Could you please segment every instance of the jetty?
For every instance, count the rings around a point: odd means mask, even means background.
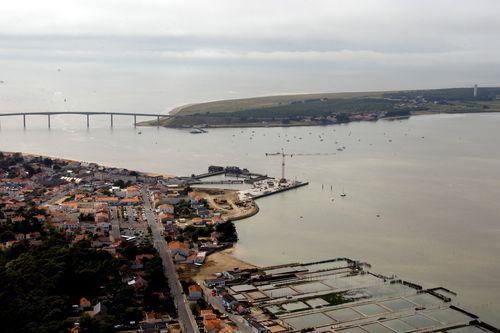
[[[211,165],[206,173],[196,174],[189,176],[171,178],[165,181],[166,185],[180,186],[201,185],[224,185],[251,184],[253,188],[238,191],[238,196],[239,200],[244,202],[254,200],[305,186],[310,183],[306,181],[296,181],[288,180],[283,178],[279,179],[272,178],[266,175],[252,172],[245,168],[241,168],[236,166],[228,166],[224,167]],[[220,174],[231,178],[227,179],[209,179],[212,177],[220,176]]]
[[[244,182],[244,180],[233,179],[231,180],[223,180],[203,181],[194,181],[190,182],[190,185],[222,185],[226,184],[230,185],[237,184],[243,184]]]
[[[267,175],[251,172],[248,169],[235,166],[228,166],[224,167],[220,166],[213,166],[213,165],[208,168],[208,172],[200,174],[194,174],[189,177],[183,177],[190,184],[240,184],[247,183],[252,184],[256,182],[268,179],[270,178]],[[220,175],[224,175],[228,177],[232,177],[237,178],[231,180],[201,181],[199,180],[212,177]]]
[[[242,201],[250,199],[254,200],[272,195],[291,190],[308,185],[308,182],[294,181],[285,180],[283,179],[279,180],[268,178],[270,179],[260,181],[254,183],[254,187],[247,190],[243,190],[239,191],[239,197]]]

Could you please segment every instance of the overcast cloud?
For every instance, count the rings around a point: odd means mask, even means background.
[[[75,107],[91,108],[138,107],[142,105],[156,111],[195,101],[296,92],[430,88],[445,86],[498,85],[500,76],[500,1],[496,0],[348,0],[265,0],[261,1],[217,0],[182,1],[172,0],[145,1],[117,0],[56,1],[20,0],[0,2],[0,81],[0,110],[55,107],[48,100],[53,100],[52,92],[61,92],[73,98]],[[20,96],[31,96],[26,101],[16,101]],[[54,68],[64,68],[57,76]]]

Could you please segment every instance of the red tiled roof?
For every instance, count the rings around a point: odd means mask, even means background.
[[[202,290],[202,289],[199,285],[195,284],[188,286],[189,293],[196,292],[201,292]]]
[[[187,250],[189,249],[189,245],[186,242],[175,241],[168,243],[168,245],[169,249],[183,249]]]

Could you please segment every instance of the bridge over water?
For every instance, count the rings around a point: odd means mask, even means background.
[[[136,126],[137,122],[137,117],[151,117],[156,118],[156,122],[157,126],[160,126],[160,117],[165,118],[170,118],[175,116],[162,114],[140,113],[113,112],[92,112],[70,111],[63,111],[59,112],[57,111],[55,112],[29,112],[7,113],[0,113],[0,117],[7,117],[18,116],[22,117],[23,127],[26,128],[26,118],[29,116],[46,116],[48,128],[51,128],[51,116],[58,115],[81,115],[86,116],[86,125],[88,129],[90,126],[90,117],[100,115],[110,115],[110,126],[113,128],[114,116],[128,116],[133,117],[133,125]]]

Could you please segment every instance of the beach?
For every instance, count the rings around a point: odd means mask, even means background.
[[[194,280],[201,285],[203,285],[203,281],[208,278],[215,278],[215,273],[219,273],[225,271],[232,270],[237,267],[241,269],[257,267],[253,265],[242,260],[238,259],[232,255],[233,249],[231,248],[220,252],[216,252],[208,256],[204,264],[200,269],[193,277]]]

